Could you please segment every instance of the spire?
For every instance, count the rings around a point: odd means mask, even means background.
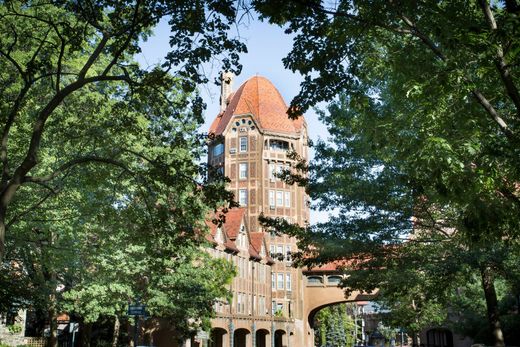
[[[234,74],[231,72],[222,72],[221,77],[221,86],[220,107],[220,111],[222,112],[226,109],[227,105],[227,100],[230,94],[232,93],[233,89],[233,84]]]

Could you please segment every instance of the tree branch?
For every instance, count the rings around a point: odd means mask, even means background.
[[[42,176],[38,177],[28,176],[24,177],[24,183],[29,182],[41,184],[42,183],[48,182],[55,178],[64,173],[69,169],[81,164],[90,163],[95,162],[108,164],[116,166],[122,168],[124,171],[132,174],[131,170],[127,169],[129,168],[121,162],[114,159],[94,156],[85,156],[70,161],[62,165],[52,173],[46,176]]]
[[[515,84],[511,75],[511,71],[505,61],[503,49],[500,43],[497,45],[497,49],[495,57],[495,65],[499,72],[507,93],[511,99],[516,108],[518,117],[520,115],[520,94]],[[482,10],[491,30],[496,33],[498,29],[494,16],[487,0],[479,0],[479,4]]]

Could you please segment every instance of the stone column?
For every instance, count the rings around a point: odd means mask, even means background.
[[[252,324],[251,331],[252,329],[252,347],[256,347],[256,325],[254,321]]]
[[[230,319],[229,328],[229,335],[230,333],[229,340],[229,347],[234,347],[234,325],[232,321]]]
[[[275,326],[274,321],[272,321],[271,332],[271,347],[275,347]]]

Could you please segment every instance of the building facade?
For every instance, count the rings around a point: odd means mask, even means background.
[[[293,169],[296,163],[288,153],[295,152],[301,159],[308,160],[308,137],[305,119],[290,120],[287,115],[287,106],[275,86],[264,77],[256,76],[243,83],[235,92],[232,88],[233,82],[231,74],[223,74],[220,112],[212,124],[210,130],[213,140],[209,145],[208,163],[216,170],[230,178],[229,189],[234,192],[242,214],[234,211],[234,215],[226,216],[225,231],[212,230],[212,235],[224,235],[230,227],[226,226],[231,220],[234,225],[239,217],[245,232],[249,235],[252,251],[259,254],[258,259],[243,245],[241,258],[250,257],[246,270],[238,275],[232,289],[234,296],[233,303],[222,312],[217,308],[217,317],[214,321],[214,341],[220,341],[215,346],[303,346],[304,324],[303,284],[302,271],[291,266],[291,253],[296,250],[296,238],[267,232],[258,223],[259,214],[269,217],[285,219],[303,226],[309,219],[308,197],[302,187],[287,184],[280,179],[277,174]],[[219,248],[225,249],[224,241],[237,243],[232,230],[229,235],[220,238]],[[256,275],[255,265],[266,264],[266,277],[246,277]],[[244,291],[245,286],[252,289]]]

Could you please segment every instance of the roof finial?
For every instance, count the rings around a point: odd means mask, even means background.
[[[227,106],[227,100],[230,94],[232,93],[233,89],[233,85],[234,74],[231,72],[223,71],[221,74],[221,83],[220,110],[221,112],[225,111],[225,110]]]

